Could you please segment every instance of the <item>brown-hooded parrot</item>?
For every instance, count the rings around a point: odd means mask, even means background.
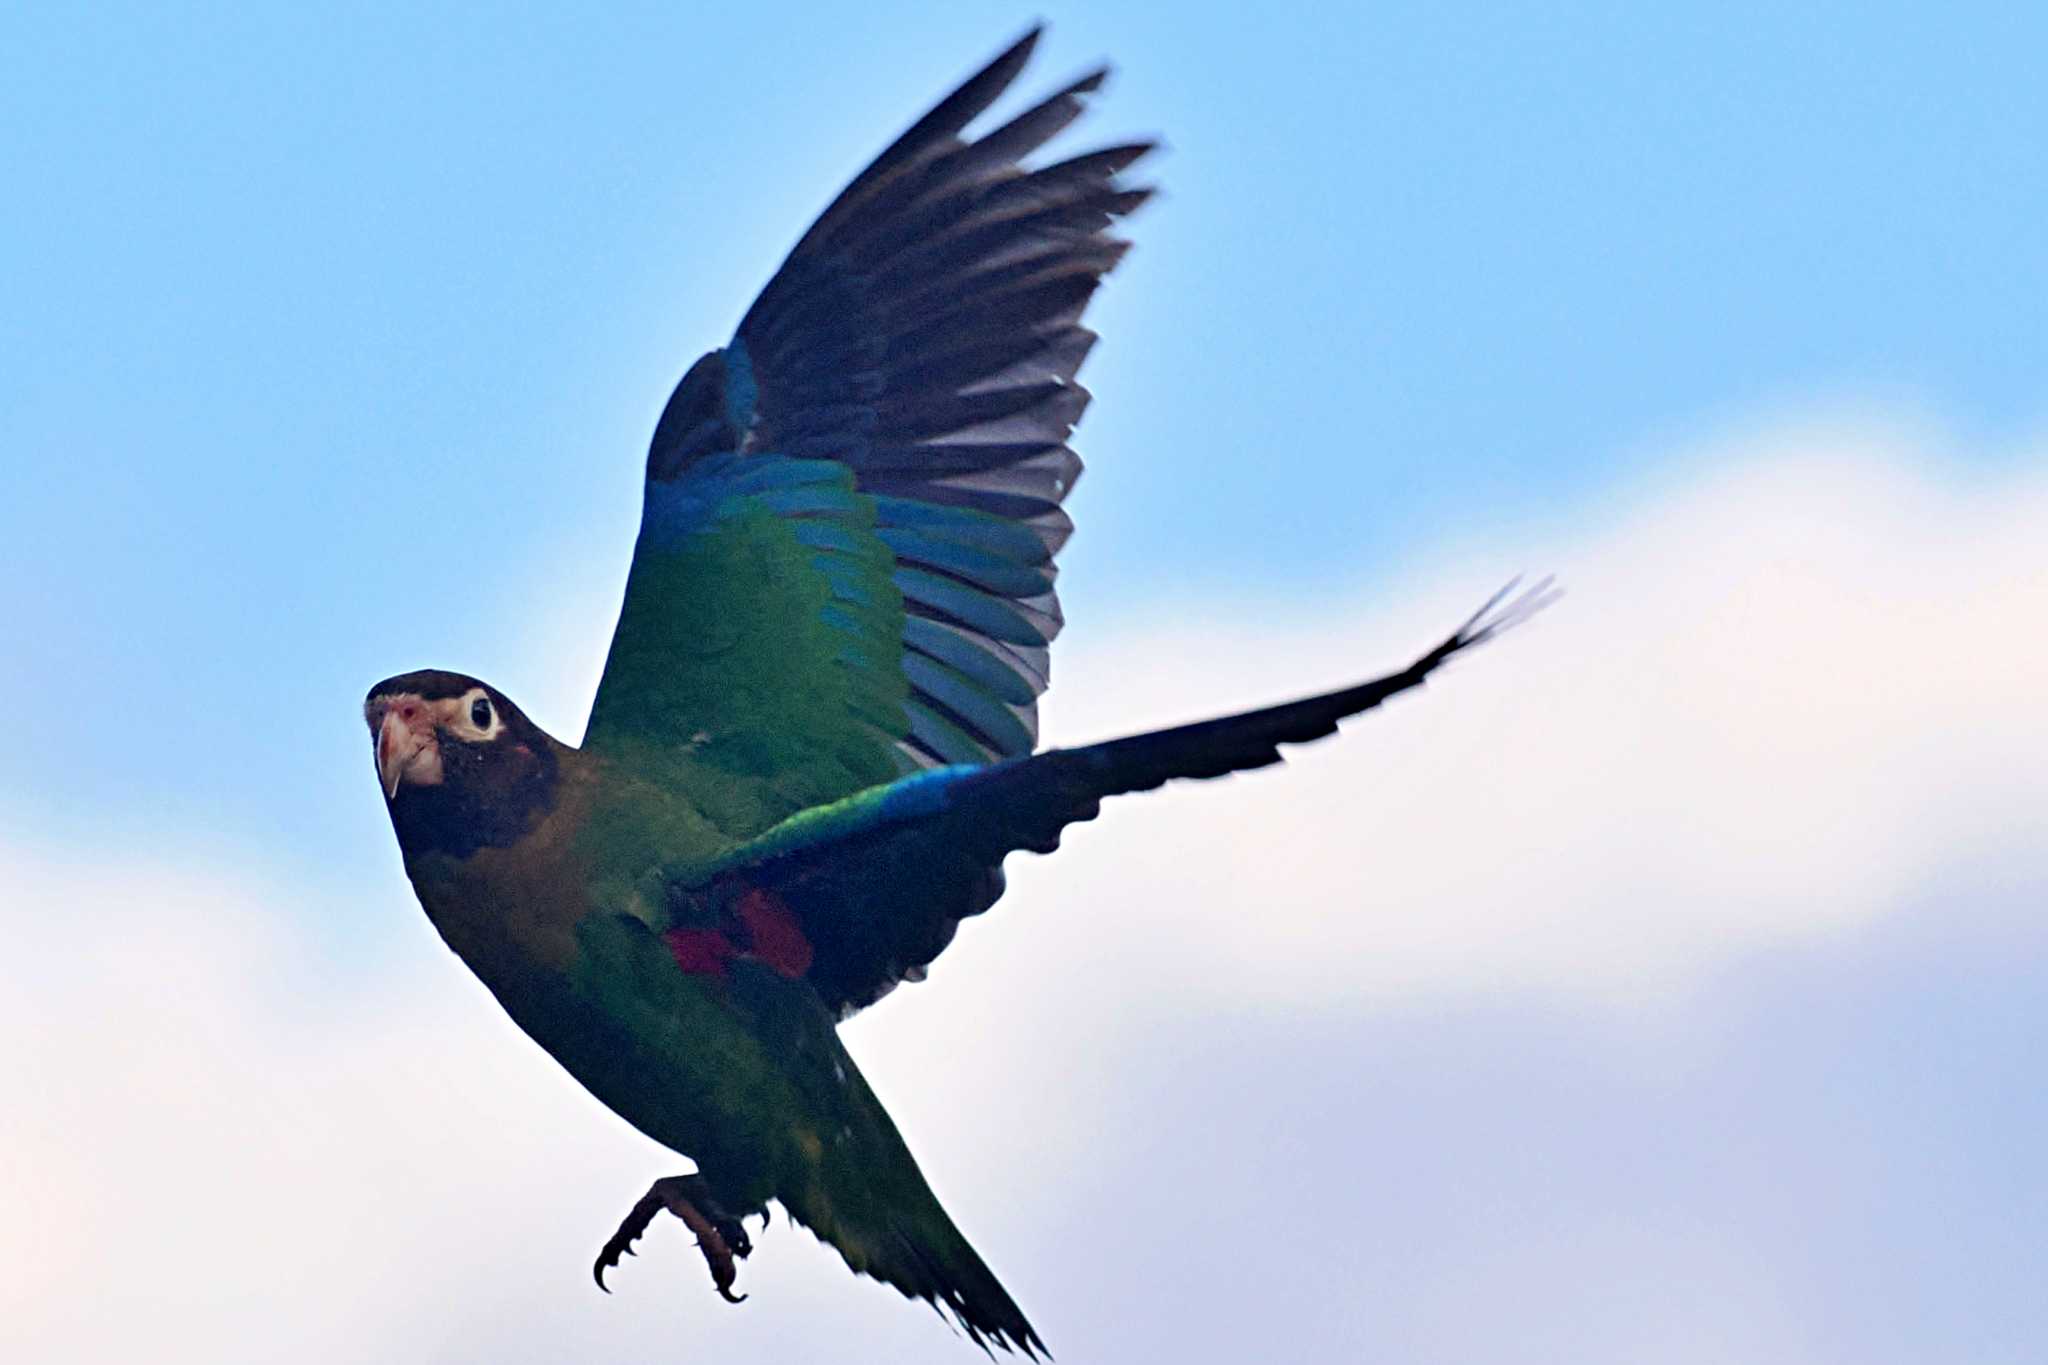
[[[1074,749],[1033,752],[1050,642],[1061,626],[1053,563],[1072,526],[1061,505],[1082,467],[1066,441],[1089,398],[1074,376],[1096,337],[1079,323],[1087,301],[1127,248],[1109,229],[1149,195],[1119,178],[1150,146],[1133,142],[1046,164],[1030,164],[1104,81],[1099,69],[976,139],[962,136],[1026,65],[1035,30],[946,97],[851,182],[791,251],[725,346],[694,363],[667,401],[648,450],[642,521],[619,621],[581,748],[552,739],[493,686],[449,671],[410,672],[375,685],[364,709],[406,872],[434,926],[519,1024],[595,1096],[653,1139],[696,1161],[696,1174],[658,1180],[598,1256],[598,1281],[663,1208],[693,1229],[723,1295],[751,1245],[740,1220],[778,1202],[861,1272],[949,1311],[974,1343],[1038,1352],[1041,1338],[945,1212],[835,1031],[837,1022],[926,971],[965,919],[1000,897],[1007,853],[1054,850],[1065,825],[1094,817],[1104,797],[1278,762],[1278,746],[1322,737],[1533,610],[1545,590],[1495,600],[1405,671],[1291,704]]]

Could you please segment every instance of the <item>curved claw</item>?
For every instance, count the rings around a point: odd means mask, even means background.
[[[667,1203],[657,1190],[651,1190],[634,1205],[613,1235],[602,1248],[593,1267],[593,1278],[602,1292],[611,1293],[605,1282],[605,1273],[619,1264],[623,1256],[634,1255],[633,1245],[646,1230],[656,1215]]]
[[[679,1209],[672,1208],[698,1235],[698,1247],[704,1256],[717,1292],[729,1302],[740,1302],[730,1291],[736,1277],[736,1267],[733,1250],[714,1225],[692,1206],[686,1206],[690,1209],[687,1215]]]

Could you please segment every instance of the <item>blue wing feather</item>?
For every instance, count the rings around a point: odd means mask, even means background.
[[[753,303],[728,346],[699,360],[676,386],[650,444],[643,525],[621,621],[587,734],[599,746],[621,737],[695,747],[703,735],[750,734],[744,750],[777,767],[760,781],[799,800],[845,796],[858,773],[895,773],[908,764],[990,763],[1033,749],[1049,644],[1061,627],[1053,558],[1072,528],[1060,506],[1081,468],[1066,440],[1089,398],[1074,376],[1096,338],[1078,322],[1097,285],[1127,249],[1109,230],[1149,194],[1118,179],[1147,148],[1138,143],[1046,165],[1024,164],[1078,116],[1102,77],[1092,72],[977,140],[962,133],[1016,75],[1027,43],[951,97],[862,172],[820,216]],[[664,670],[663,649],[682,661]]]

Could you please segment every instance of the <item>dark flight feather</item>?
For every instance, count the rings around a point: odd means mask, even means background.
[[[1449,660],[1524,621],[1555,598],[1547,578],[1515,596],[1511,583],[1441,643],[1400,672],[1299,701],[1073,749],[1051,750],[984,767],[956,766],[920,773],[802,816],[768,833],[728,861],[726,874],[773,891],[795,913],[815,951],[808,978],[830,1006],[847,1015],[872,1003],[902,980],[915,978],[950,942],[961,919],[989,909],[1003,892],[1002,861],[1012,851],[1052,852],[1067,825],[1092,819],[1109,796],[1157,788],[1170,780],[1211,778],[1280,762],[1282,746],[1309,742],[1335,732],[1339,722],[1419,685]]]
[[[723,456],[832,462],[848,469],[855,492],[872,499],[871,531],[895,562],[886,586],[903,612],[895,658],[878,658],[870,648],[835,653],[836,666],[869,670],[852,679],[787,678],[784,687],[829,683],[864,720],[859,736],[889,738],[895,768],[995,761],[1031,752],[1037,738],[1037,697],[1048,685],[1048,646],[1062,628],[1054,559],[1073,529],[1061,505],[1083,470],[1067,439],[1090,399],[1074,378],[1097,338],[1079,322],[1097,287],[1129,247],[1108,229],[1151,193],[1119,179],[1152,145],[1125,142],[1035,167],[1025,163],[1077,119],[1107,73],[1093,70],[976,140],[964,134],[1018,75],[1038,40],[1034,29],[926,114],[845,188],[799,241],[745,315],[731,344],[692,366],[670,397],[648,451],[649,519],[734,496]],[[620,718],[655,708],[626,704],[636,693],[675,685],[608,667],[591,730],[601,745]],[[624,629],[647,619],[632,584],[613,659],[652,657]],[[698,481],[707,489],[696,503],[655,496],[657,486]],[[813,784],[803,795],[822,802],[858,789]],[[813,715],[800,729],[844,753],[849,738],[824,739]],[[896,719],[866,727],[877,705],[901,708]],[[696,468],[716,464],[723,485],[697,479]],[[853,596],[843,575],[833,578],[835,600]],[[881,584],[867,583],[857,595],[879,602]],[[860,533],[852,512],[841,518],[849,535]],[[811,655],[784,666],[814,667]]]

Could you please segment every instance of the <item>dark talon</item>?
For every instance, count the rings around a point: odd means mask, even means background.
[[[611,1238],[605,1243],[593,1267],[594,1280],[603,1292],[610,1293],[604,1278],[606,1271],[617,1266],[624,1255],[634,1255],[633,1244],[646,1230],[665,1203],[654,1188],[637,1201]]]
[[[658,1179],[634,1206],[602,1249],[592,1271],[600,1289],[610,1293],[604,1281],[605,1272],[618,1264],[623,1256],[634,1254],[633,1243],[645,1232],[657,1214],[665,1207],[694,1232],[718,1293],[729,1303],[742,1303],[747,1295],[734,1295],[730,1289],[736,1277],[735,1257],[745,1259],[753,1248],[741,1222],[728,1216],[711,1200],[701,1175]]]

